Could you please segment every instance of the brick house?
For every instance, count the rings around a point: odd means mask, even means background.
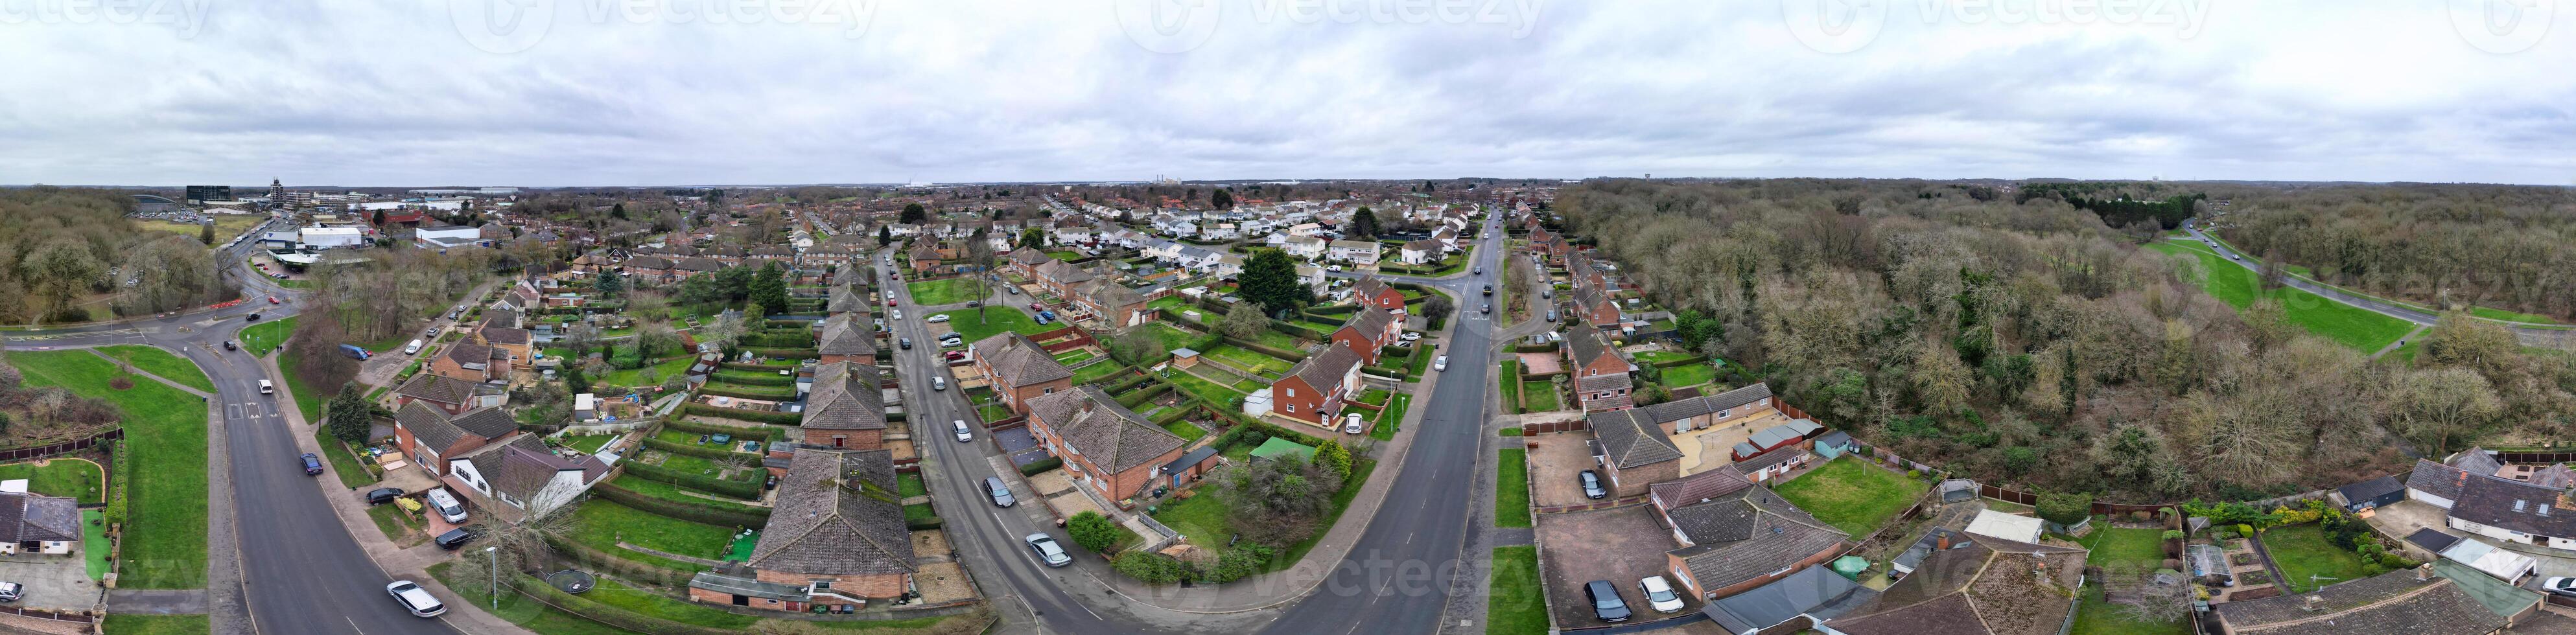
[[[1043,289],[1060,297],[1073,297],[1077,288],[1094,280],[1097,276],[1091,272],[1080,267],[1063,261],[1050,259],[1051,260],[1036,267],[1033,277]]]
[[[1113,328],[1123,328],[1139,325],[1150,319],[1151,312],[1146,308],[1147,300],[1143,295],[1105,276],[1078,286],[1066,298],[1077,310],[1091,315],[1107,323]]]
[[[916,567],[912,541],[905,521],[890,450],[840,451],[800,447],[796,451],[785,476],[778,483],[775,508],[747,561],[696,574],[689,583],[692,601],[803,613],[818,607],[857,610],[872,601],[896,598],[906,591]]]
[[[1029,401],[1029,427],[1051,454],[1059,458],[1078,483],[1113,501],[1141,495],[1156,483],[1160,468],[1178,459],[1186,442],[1123,405],[1096,387],[1087,386],[1040,396]]]
[[[843,311],[822,321],[817,345],[818,361],[823,364],[832,364],[842,362],[854,362],[871,367],[875,365],[877,352],[873,324],[863,325],[861,320],[867,317],[865,313]]]
[[[1753,482],[1769,474],[1745,474],[1741,468],[1763,469],[1762,465],[1738,465],[1726,448],[1743,444],[1759,429],[1790,421],[1763,382],[1720,393],[1621,410],[1588,413],[1587,422],[1602,446],[1605,475],[1622,497],[1643,493],[1643,485],[1719,470],[1733,471]],[[1806,441],[1796,451],[1780,450],[1785,460],[1805,455]],[[1683,453],[1685,447],[1697,450]]]
[[[1400,291],[1378,278],[1370,276],[1363,278],[1353,286],[1352,300],[1363,306],[1371,306],[1390,311],[1405,312],[1405,299]]]
[[[432,359],[426,370],[437,375],[473,382],[507,381],[510,375],[512,364],[508,353],[490,346],[468,343],[457,343],[447,348]]]
[[[1655,511],[1672,533],[1679,547],[1667,552],[1667,570],[1685,591],[1705,601],[1735,595],[1785,577],[1842,554],[1850,535],[1818,520],[1763,486],[1751,484],[1730,471],[1721,470],[1649,486]]]
[[[819,365],[800,422],[803,443],[834,448],[873,450],[883,448],[883,438],[887,425],[880,378],[877,366],[846,361]]]
[[[1025,275],[1034,275],[1036,268],[1053,259],[1044,252],[1032,247],[1022,247],[1009,253],[1006,259],[1006,269]]]
[[[1004,332],[970,344],[976,370],[989,380],[995,396],[1015,413],[1025,415],[1029,413],[1028,401],[1040,396],[1070,389],[1072,372],[1023,334],[1015,332]]]
[[[1273,412],[1307,423],[1330,428],[1334,423],[1331,418],[1338,415],[1347,396],[1359,389],[1363,355],[1347,342],[1335,341],[1322,352],[1300,361],[1269,387]]]
[[[2076,607],[2083,586],[2085,549],[2023,543],[1978,535],[1970,545],[1932,552],[1913,572],[1889,587],[1877,598],[1829,622],[1832,631],[1846,635],[2050,635],[2062,632]],[[2364,628],[2342,629],[2301,619],[2309,628],[2285,629],[2284,633],[2341,632],[2421,632]],[[2294,612],[2302,595],[2271,598],[2288,601]],[[2301,616],[2312,617],[2317,613],[2300,611]]]
[[[937,267],[941,259],[941,251],[931,244],[925,243],[916,246],[910,250],[908,256],[911,268],[917,271],[928,271]]]
[[[1633,382],[1628,375],[1635,367],[1620,350],[1610,343],[1602,332],[1596,329],[1571,328],[1566,336],[1567,371],[1571,376],[1578,403],[1587,413],[1632,408]]]
[[[489,325],[476,331],[473,342],[496,348],[509,354],[509,360],[527,359],[532,358],[531,333],[527,330],[515,328],[501,328]]]
[[[1383,347],[1391,345],[1397,341],[1402,329],[1401,321],[1386,311],[1375,307],[1362,307],[1354,311],[1351,318],[1329,338],[1334,342],[1347,344],[1360,354],[1364,365],[1376,365],[1383,351]]]
[[[1614,328],[1620,326],[1623,321],[1618,304],[1606,293],[1596,288],[1579,286],[1567,295],[1570,308],[1569,320],[1577,320],[1599,328]]]
[[[464,413],[470,409],[496,407],[507,403],[507,394],[498,387],[487,383],[477,383],[431,373],[418,373],[395,390],[397,407],[420,403],[451,415]]]
[[[398,448],[419,466],[435,475],[445,476],[450,468],[447,458],[463,456],[490,443],[518,434],[517,423],[501,408],[480,408],[453,417],[427,404],[409,403],[396,412],[394,425]]]

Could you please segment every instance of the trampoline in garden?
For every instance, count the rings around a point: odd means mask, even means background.
[[[569,570],[554,571],[544,578],[549,585],[567,593],[576,594],[582,593],[594,587],[596,583],[595,577],[585,571]]]

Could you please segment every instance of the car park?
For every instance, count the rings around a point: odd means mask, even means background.
[[[321,460],[316,453],[303,453],[300,458],[305,474],[310,475],[318,475],[324,472]]]
[[[1008,508],[1014,506],[1016,501],[1006,482],[999,477],[986,477],[983,486],[991,501],[998,507]]]
[[[1072,560],[1062,547],[1050,535],[1043,533],[1034,533],[1025,537],[1024,541],[1047,567],[1058,568],[1069,565]]]
[[[1639,581],[1641,591],[1648,601],[1651,609],[1661,613],[1672,613],[1680,610],[1686,605],[1663,576],[1657,575],[1643,578]]]
[[[444,613],[447,609],[437,598],[415,583],[405,580],[397,580],[385,586],[388,593],[411,614],[418,617],[434,617]]]
[[[1631,612],[1617,594],[1615,587],[1608,580],[1595,580],[1585,584],[1585,594],[1592,604],[1596,618],[1606,622],[1624,622],[1632,617]]]
[[[968,442],[972,440],[973,436],[972,431],[962,419],[960,420],[954,420],[952,424],[954,434],[957,440],[961,442]]]
[[[1593,470],[1581,470],[1578,475],[1584,495],[1590,499],[1601,499],[1606,498],[1607,492],[1598,474]]]
[[[366,495],[366,501],[371,505],[378,505],[389,503],[407,493],[399,488],[387,487],[369,491]]]

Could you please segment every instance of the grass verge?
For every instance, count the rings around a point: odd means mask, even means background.
[[[1526,450],[1517,448],[1499,449],[1498,475],[1494,522],[1497,527],[1531,527],[1529,493],[1527,475]]]
[[[85,350],[14,352],[8,359],[21,370],[27,385],[65,387],[79,396],[113,401],[125,412],[124,427],[135,467],[129,487],[130,509],[119,567],[120,588],[191,589],[205,586],[207,555],[208,492],[207,405],[204,400],[157,381],[135,376],[131,390],[114,390],[109,384],[120,372],[114,364]]]

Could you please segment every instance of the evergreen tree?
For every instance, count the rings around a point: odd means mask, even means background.
[[[899,216],[898,222],[906,224],[919,224],[926,218],[926,211],[920,203],[907,203]]]
[[[577,394],[590,392],[591,384],[583,372],[579,363],[568,363],[563,365],[564,371],[562,375],[569,393]]]
[[[1353,215],[1351,219],[1352,230],[1351,234],[1356,238],[1373,239],[1379,234],[1379,222],[1373,211],[1368,206],[1361,206]]]
[[[334,437],[349,443],[364,443],[372,423],[372,410],[353,382],[345,384],[339,394],[330,401],[326,410],[327,428]]]
[[[750,300],[762,307],[767,314],[785,314],[789,307],[783,269],[773,260],[759,270],[750,283]]]
[[[891,240],[890,225],[880,225],[878,229],[876,241],[880,248],[890,244]]]
[[[629,219],[628,213],[623,202],[619,202],[612,205],[611,216],[616,219],[623,220]]]
[[[201,225],[200,239],[203,244],[211,246],[216,239],[216,235],[214,229],[214,224],[210,221]],[[381,215],[381,211],[377,212]]]
[[[602,269],[594,286],[603,299],[613,299],[621,293],[624,287],[621,275],[612,269]]]
[[[1234,203],[1234,198],[1229,189],[1220,188],[1215,191],[1211,197],[1212,205],[1219,209],[1228,209],[1232,207]]]
[[[1270,248],[1257,249],[1246,262],[1243,273],[1239,276],[1240,288],[1244,296],[1260,306],[1265,313],[1274,315],[1300,307],[1312,301],[1311,291],[1298,280],[1294,261],[1283,251]]]

